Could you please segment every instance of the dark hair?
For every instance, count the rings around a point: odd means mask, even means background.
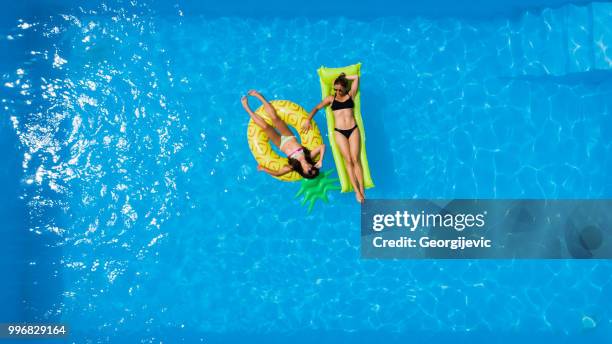
[[[311,152],[307,148],[302,146],[303,151],[306,162],[313,166],[310,174],[306,174],[303,169],[301,163],[296,159],[289,157],[288,162],[291,167],[295,171],[303,177],[308,179],[312,179],[316,178],[319,174],[319,168],[314,167],[315,163],[311,156]]]
[[[335,85],[340,85],[345,90],[348,88],[349,82],[347,78],[345,73],[342,73],[335,79],[334,84]]]

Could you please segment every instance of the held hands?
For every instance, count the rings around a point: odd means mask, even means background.
[[[311,129],[311,125],[310,121],[306,121],[302,126],[302,132],[304,133],[310,130]]]
[[[322,160],[320,160],[313,166],[316,167],[317,169],[321,169],[322,165]]]

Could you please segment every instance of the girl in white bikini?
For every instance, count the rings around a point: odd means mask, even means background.
[[[295,171],[303,177],[310,179],[316,178],[322,165],[322,162],[325,151],[325,145],[323,144],[310,151],[305,147],[300,144],[285,122],[280,119],[271,104],[258,92],[254,90],[250,90],[247,94],[258,99],[262,102],[267,113],[271,118],[273,126],[269,125],[266,121],[250,109],[247,96],[243,96],[241,100],[243,107],[257,125],[262,128],[268,137],[288,158],[288,165],[284,166],[278,171],[271,170],[263,166],[258,166],[258,171],[264,171],[275,176],[280,176],[290,172]],[[313,161],[319,156],[318,162]],[[280,134],[276,130],[280,132]]]

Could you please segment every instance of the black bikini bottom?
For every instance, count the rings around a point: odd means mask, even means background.
[[[351,135],[353,131],[357,128],[357,126],[356,124],[353,128],[349,129],[342,129],[334,128],[334,130],[340,133],[346,137],[348,139]]]

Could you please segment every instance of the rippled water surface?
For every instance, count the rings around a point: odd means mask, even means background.
[[[280,182],[258,172],[246,142],[247,115],[240,109],[239,96],[252,87],[259,89],[270,99],[290,99],[310,110],[320,98],[316,68],[362,62],[362,100],[371,170],[377,186],[367,196],[377,198],[611,198],[612,76],[612,4],[595,3],[523,13],[519,18],[480,20],[386,17],[377,19],[210,17],[186,14],[177,6],[172,14],[157,15],[151,6],[126,4],[18,20],[0,33],[0,47],[9,54],[1,71],[3,124],[16,139],[15,147],[20,163],[18,190],[27,214],[22,232],[42,248],[24,253],[23,276],[28,276],[24,299],[27,319],[66,322],[77,332],[96,331],[109,338],[136,331],[140,340],[154,341],[172,327],[191,334],[289,334],[307,331],[347,334],[361,331],[449,333],[489,332],[520,333],[538,332],[566,336],[612,333],[612,264],[606,261],[368,261],[359,259],[359,209],[352,195],[335,193],[309,215],[294,196],[300,185]],[[322,112],[315,119],[325,129]],[[323,167],[334,168],[330,156]]]

